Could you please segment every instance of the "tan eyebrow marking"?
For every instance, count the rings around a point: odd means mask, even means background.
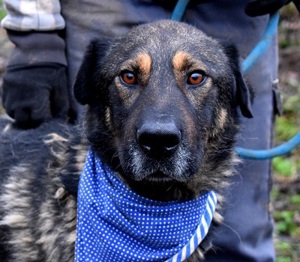
[[[186,67],[187,61],[191,61],[192,60],[192,56],[186,52],[182,51],[180,51],[176,53],[173,58],[173,66],[176,71],[181,71]]]
[[[149,80],[151,71],[152,60],[149,54],[145,53],[138,53],[138,54],[126,61],[125,61],[121,67],[121,70],[138,70],[140,74],[139,77],[141,78],[140,80],[144,83],[145,83]]]
[[[193,55],[185,51],[178,51],[174,56],[172,61],[173,67],[175,71],[184,71],[187,69],[192,70],[196,70],[198,69],[206,71],[207,68],[205,64],[201,61],[193,57]]]
[[[146,76],[150,76],[151,65],[152,61],[150,55],[146,53],[141,53],[137,55],[136,59],[138,66],[142,73],[143,74]]]

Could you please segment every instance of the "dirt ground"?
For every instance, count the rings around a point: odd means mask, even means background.
[[[294,175],[287,177],[281,175],[275,172],[273,185],[274,189],[272,194],[273,198],[274,214],[276,225],[275,241],[278,257],[276,262],[296,262],[300,261],[300,215],[299,211],[300,207],[300,165]],[[280,49],[280,81],[282,90],[285,97],[300,97],[300,24],[299,19],[294,21],[286,18],[281,24],[282,28],[279,38],[281,43],[286,41],[294,43],[292,44],[283,45]],[[8,41],[4,30],[0,28],[0,87],[2,84],[2,78],[4,73],[11,48],[13,48],[12,44]],[[300,163],[299,158],[300,151],[298,148],[291,157],[298,163]],[[0,113],[4,112],[0,105]],[[290,202],[293,197],[297,200]],[[291,86],[296,86],[296,88],[288,88]],[[300,125],[296,128],[300,131]],[[299,120],[294,123],[300,124]],[[299,117],[299,114],[294,117]]]

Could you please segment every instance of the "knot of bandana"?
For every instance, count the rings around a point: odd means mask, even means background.
[[[207,233],[215,209],[216,197],[214,191],[207,192],[196,199],[188,201],[177,201],[163,202],[151,200],[141,196],[130,190],[93,152],[89,151],[83,172],[81,176],[79,188],[78,203],[77,233],[75,255],[75,261],[113,261],[117,262],[130,261],[136,262],[145,261],[182,261],[191,255]]]

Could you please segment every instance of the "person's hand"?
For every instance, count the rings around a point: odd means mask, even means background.
[[[46,64],[23,66],[14,66],[8,67],[3,79],[3,93],[2,95],[3,105],[8,115],[15,119],[17,125],[23,128],[29,128],[38,126],[41,123],[52,118],[59,118],[66,119],[69,108],[68,87],[66,71],[66,67],[59,64],[50,64]]]
[[[12,51],[8,63],[8,67],[3,79],[3,84],[2,101],[8,115],[15,119],[15,123],[20,127],[25,128],[30,128],[38,126],[39,124],[52,118],[58,118],[72,122],[76,121],[76,107],[68,84],[67,73],[67,61],[65,53],[64,31],[16,31],[7,29],[7,35],[15,47]]]
[[[274,13],[284,6],[292,2],[295,4],[299,12],[300,12],[300,0],[293,0],[295,1],[287,0],[256,0],[252,2],[251,2],[247,5],[245,9],[245,13],[250,16],[257,16]]]

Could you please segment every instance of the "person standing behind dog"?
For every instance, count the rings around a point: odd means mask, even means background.
[[[8,13],[1,25],[6,28],[9,38],[15,45],[3,81],[3,104],[8,115],[15,119],[17,125],[26,128],[35,127],[51,118],[60,118],[74,123],[80,109],[74,101],[71,89],[86,46],[92,37],[112,37],[124,33],[134,25],[162,19],[169,19],[177,1],[155,0],[140,1],[124,0],[99,1],[93,0],[35,1],[29,0],[4,0]],[[272,238],[273,224],[269,212],[270,161],[245,161],[238,170],[241,175],[234,178],[229,192],[226,196],[225,218],[224,225],[220,226],[213,242],[215,248],[207,253],[206,261],[275,261],[273,242]],[[245,58],[259,40],[269,19],[268,13],[271,13],[290,1],[256,1],[250,4],[248,0],[191,1],[186,10],[183,21],[198,27],[210,36],[235,43],[240,51],[241,57]],[[259,62],[246,76],[256,94],[253,107],[254,119],[245,121],[238,145],[245,147],[260,148],[270,148],[274,110],[273,88],[277,78],[277,43],[275,38],[273,43]],[[248,16],[244,11],[246,5]],[[263,15],[258,17],[249,16]]]

